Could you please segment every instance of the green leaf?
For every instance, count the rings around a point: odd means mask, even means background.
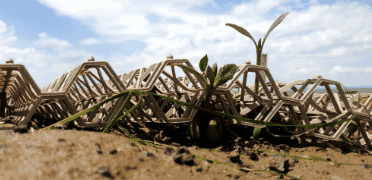
[[[133,95],[133,94],[134,93],[130,92],[124,103],[121,108],[117,113],[113,119],[111,121],[106,127],[103,132],[104,133],[108,133],[116,123],[118,120],[126,116],[137,108],[138,107],[136,106],[140,104],[140,101],[137,105],[131,108],[128,112],[125,113],[123,117],[120,117],[120,115],[129,104],[131,99]],[[140,100],[141,102],[142,100],[142,95]]]
[[[252,137],[254,140],[257,136],[258,138],[259,133],[261,132],[261,128],[257,127],[255,127],[253,131]]]
[[[216,78],[219,77],[225,76],[228,71],[231,70],[234,65],[237,66],[234,64],[226,64],[222,66],[219,70],[217,74]]]
[[[206,72],[206,76],[208,79],[212,79],[211,78],[213,74],[212,75],[212,70],[210,66],[208,66]]]
[[[204,72],[206,68],[208,63],[208,59],[207,54],[200,60],[199,67],[202,73],[203,72]]]
[[[257,48],[257,45],[255,41],[248,31],[241,27],[234,24],[228,23],[227,23],[224,25],[229,26],[233,28],[242,34],[250,38],[254,43]]]
[[[258,45],[257,45],[259,49],[262,49],[261,38],[260,38],[258,42]]]
[[[210,79],[210,84],[212,84],[213,85],[216,78],[217,72],[218,71],[217,68],[217,63],[214,63],[213,67],[212,68],[212,77]]]
[[[75,114],[68,117],[49,126],[43,128],[43,130],[50,130],[54,125],[59,124],[63,125],[70,122],[80,118],[80,117],[89,113],[97,109],[101,106],[108,102],[120,97],[125,97],[125,98],[129,95],[127,94],[132,92],[132,90],[130,90],[128,91],[122,92],[104,100],[101,102],[93,106]]]
[[[236,72],[238,68],[235,64],[227,64],[220,69],[218,73],[215,81],[213,87],[216,88],[221,85],[225,83],[231,79],[234,75]]]
[[[266,39],[273,29],[281,23],[289,12],[287,12],[281,15],[281,16],[277,18],[269,29],[264,38],[262,45],[263,46],[266,40]]]
[[[217,68],[218,70],[217,65],[217,63],[213,63],[215,64],[212,66],[213,73],[213,77],[216,77],[217,73]]]

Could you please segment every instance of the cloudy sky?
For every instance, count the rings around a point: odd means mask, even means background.
[[[82,0],[47,0],[19,1],[2,1],[0,8],[0,62],[5,63],[6,59],[13,58],[16,64],[24,64],[40,88],[45,86],[83,62],[92,54],[97,61],[108,61],[118,75],[165,60],[167,54],[173,54],[174,59],[188,59],[198,71],[198,61],[207,53],[210,65],[216,62],[220,66],[228,63],[243,64],[247,59],[256,64],[255,46],[252,40],[224,24],[232,23],[247,29],[256,41],[264,36],[275,19],[285,12],[290,12],[280,25],[271,32],[262,51],[268,55],[268,67],[276,81],[283,82],[312,78],[319,73],[325,78],[339,81],[347,87],[372,87],[372,4],[370,0],[349,1],[329,0],[325,1],[317,0],[258,0],[243,1],[237,0],[227,3],[223,0],[200,0],[196,1],[182,0],[165,1],[137,0],[106,0],[102,1]]]

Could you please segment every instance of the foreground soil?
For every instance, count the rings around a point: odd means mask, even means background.
[[[166,147],[170,147],[175,150],[182,145],[170,141],[167,145],[162,144],[140,143],[135,140],[114,132],[107,133],[75,130],[37,130],[26,133],[16,133],[12,131],[0,131],[0,179],[16,180],[25,179],[33,180],[40,179],[139,179],[250,179],[331,179],[337,180],[345,179],[372,179],[372,170],[371,166],[372,158],[369,154],[352,152],[344,153],[340,150],[329,145],[322,148],[318,146],[298,147],[287,147],[283,149],[267,143],[261,143],[253,145],[253,149],[257,154],[258,160],[253,160],[242,152],[239,159],[241,163],[232,162],[230,157],[237,152],[219,148],[213,149],[201,149],[195,146],[188,146],[187,148],[192,156],[188,156],[189,160],[194,157],[192,164],[177,163],[174,159],[175,153],[166,155]],[[269,167],[278,155],[274,154],[297,156],[291,159],[289,171],[281,175]],[[309,160],[314,156],[324,159],[329,162]],[[345,163],[346,165],[337,163]]]

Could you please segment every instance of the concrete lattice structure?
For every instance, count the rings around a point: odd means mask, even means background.
[[[204,82],[196,76],[174,65],[181,64],[193,68],[188,59],[173,59],[173,55],[168,55],[166,60],[153,64],[146,68],[141,68],[118,76],[106,61],[95,61],[93,57],[89,57],[87,61],[71,70],[40,90],[23,65],[13,64],[14,60],[10,60],[5,64],[0,65],[0,92],[1,102],[0,113],[12,117],[14,126],[0,126],[0,130],[23,128],[27,128],[27,123],[35,117],[58,121],[94,105],[113,95],[129,90],[137,90],[151,92],[194,105],[199,107],[206,93]],[[316,129],[306,133],[319,138],[336,140],[340,138],[349,142],[365,144],[372,150],[370,141],[372,137],[368,132],[360,131],[364,138],[351,139],[351,135],[358,131],[358,126],[365,127],[371,123],[372,112],[372,96],[368,94],[368,99],[361,107],[354,107],[356,103],[355,95],[345,94],[342,84],[336,81],[325,79],[318,75],[314,78],[305,80],[298,80],[288,83],[275,82],[263,57],[262,66],[251,65],[250,60],[238,66],[238,70],[231,80],[217,88],[211,100],[217,108],[224,113],[232,112],[233,116],[244,117],[251,112],[261,106],[263,107],[254,119],[258,121],[270,122],[275,114],[279,113],[283,121],[293,120],[296,124],[305,124],[309,125],[322,122],[331,122],[356,116],[355,121],[349,121],[337,126]],[[162,98],[151,95],[143,95],[143,101],[136,110],[128,115],[124,120],[133,121],[168,123],[187,123],[192,122],[197,111],[193,109],[179,105]],[[121,97],[104,105],[100,108],[76,120],[75,124],[82,127],[106,127],[118,112],[126,98]],[[254,85],[248,85],[248,76],[248,72],[253,72],[258,78],[260,86],[258,95],[253,92]],[[226,118],[222,120],[228,123],[259,127],[265,126]],[[328,92],[322,95],[314,94],[314,90],[319,86],[324,86]],[[127,110],[138,103],[139,97],[135,96],[131,100]],[[184,72],[185,76],[177,76],[176,67]],[[338,93],[332,93],[330,86],[336,86]],[[109,78],[103,79],[103,72]],[[303,132],[304,128],[298,128],[299,132]],[[295,94],[289,94],[290,89]],[[304,90],[309,86],[311,87],[306,91]],[[242,77],[243,81],[237,80]],[[235,98],[239,94],[240,98]],[[233,102],[234,98],[237,104]]]

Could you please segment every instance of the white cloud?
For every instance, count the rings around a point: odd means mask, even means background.
[[[330,50],[329,55],[333,57],[337,56],[341,56],[345,54],[346,54],[347,50],[347,48],[343,47],[337,47],[339,48],[334,48]]]
[[[90,38],[89,39],[85,39],[81,41],[81,44],[84,45],[91,45],[99,43],[99,40],[98,39]]]
[[[175,59],[189,59],[194,67],[198,67],[199,60],[207,53],[211,63],[218,62],[219,67],[227,62],[241,64],[248,59],[255,65],[256,59],[256,49],[251,39],[241,34],[234,29],[225,25],[225,23],[232,23],[247,29],[256,41],[265,36],[266,32],[277,17],[286,12],[290,12],[280,25],[273,30],[266,41],[263,52],[268,54],[268,66],[275,80],[289,82],[298,79],[305,79],[312,78],[319,73],[323,73],[323,77],[351,83],[352,76],[339,79],[338,75],[347,72],[356,72],[365,73],[371,71],[370,66],[361,68],[357,63],[365,63],[363,56],[371,55],[367,53],[372,51],[372,19],[372,12],[368,7],[355,3],[346,3],[340,2],[330,5],[320,4],[315,0],[309,2],[310,7],[306,10],[298,11],[283,5],[290,0],[253,1],[236,4],[228,13],[211,15],[189,11],[195,6],[205,5],[210,2],[217,9],[215,2],[209,0],[195,1],[174,1],[170,2],[161,0],[157,1],[142,0],[136,1],[123,0],[91,1],[75,1],[39,0],[45,5],[55,10],[57,14],[76,19],[83,22],[97,34],[101,35],[109,42],[113,43],[131,40],[141,41],[145,43],[145,48],[135,51],[132,55],[125,56],[119,53],[105,58],[116,69],[118,74],[165,60],[166,55],[173,54]],[[58,56],[47,54],[43,58],[53,59],[60,63],[51,69],[59,73],[67,72],[71,64],[85,61],[90,54],[84,51],[65,50],[73,46],[67,41],[49,37],[44,32],[39,35],[40,39],[34,44],[43,47],[49,47],[59,50]],[[0,52],[8,49],[2,43],[9,44],[17,39],[13,36],[5,36],[0,43]],[[79,41],[81,45],[87,45],[99,43],[98,39],[90,38]],[[159,16],[159,22],[153,23],[146,18],[150,14]],[[294,0],[298,7],[305,7],[299,0]],[[11,53],[21,53],[22,51],[7,50]],[[0,23],[0,35],[5,30]],[[78,59],[72,63],[68,59]],[[66,53],[61,53],[61,49]],[[30,51],[27,53],[37,53]],[[141,64],[137,62],[141,59]]]
[[[0,19],[0,37],[1,41],[0,42],[0,46],[4,46],[1,48],[5,48],[6,50],[6,46],[11,46],[13,42],[14,42],[18,39],[14,36],[13,35],[14,31],[15,31],[13,26],[12,26],[8,29],[6,24],[2,21]],[[10,30],[10,32],[7,31]]]
[[[12,45],[17,39],[13,34],[15,30],[13,26],[12,25],[9,29],[7,26],[4,22],[0,20],[0,63],[5,63],[5,62],[8,58],[12,58],[16,64],[32,64],[36,66],[37,67],[42,67],[46,65],[41,60],[41,58],[45,55],[42,53],[37,52],[34,50],[36,49],[31,47],[22,49],[14,47],[11,47],[14,45]]]
[[[45,39],[47,36],[48,35],[44,32],[45,33],[41,33],[40,32],[39,37]]]
[[[0,19],[0,34],[2,34],[6,32],[7,30],[6,24],[2,21]]]
[[[334,67],[329,71],[329,72],[334,75],[334,74],[338,73],[353,72],[361,72],[366,71],[366,68],[352,67],[343,67],[339,65],[338,65]]]
[[[56,50],[59,49],[64,49],[70,47],[71,47],[71,45],[68,41],[64,40],[59,40],[55,38],[47,38],[47,37],[46,33],[43,33],[39,34],[39,37],[42,38],[35,42],[34,45],[43,47],[48,48],[52,48]]]
[[[62,74],[70,71],[78,65],[77,63],[72,64],[70,63],[54,63],[53,66],[52,71],[56,72],[60,75]]]
[[[350,41],[351,43],[368,42],[372,42],[372,29],[364,29],[360,31],[355,34]]]

